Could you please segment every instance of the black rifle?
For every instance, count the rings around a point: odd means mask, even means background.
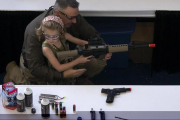
[[[99,37],[94,37],[96,38],[91,38],[88,40],[88,44],[85,45],[85,46],[78,49],[74,50],[65,51],[57,52],[57,55],[59,60],[61,59],[65,59],[71,57],[73,57],[77,55],[83,55],[85,57],[92,55],[96,58],[97,58],[101,55],[109,53],[124,52],[128,51],[131,48],[149,47],[155,47],[155,44],[139,45],[137,45],[137,46],[132,43],[134,42],[132,42],[129,44],[122,44],[112,45],[108,45],[104,44],[103,40]]]

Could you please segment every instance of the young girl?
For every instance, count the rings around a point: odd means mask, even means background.
[[[63,64],[60,64],[60,63],[57,58],[56,52],[68,50],[68,49],[65,43],[66,39],[78,45],[83,46],[89,42],[82,40],[81,40],[72,36],[69,34],[65,32],[65,28],[61,18],[60,18],[56,16],[52,15],[44,18],[42,22],[40,27],[37,30],[37,34],[39,38],[39,40],[41,40],[45,39],[42,45],[42,50],[44,55],[48,60],[48,65],[52,67],[58,71],[61,72],[71,68],[78,64],[83,63],[89,62],[92,56],[85,57],[81,56],[71,62]]]

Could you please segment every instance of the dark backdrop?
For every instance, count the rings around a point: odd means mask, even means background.
[[[154,47],[152,65],[153,70],[158,71],[166,70],[168,73],[175,73],[180,71],[180,12],[178,11],[156,11],[155,25],[154,32],[154,41],[156,45],[155,49]]]
[[[7,64],[11,61],[16,61],[16,63],[19,63],[19,60],[22,47],[24,37],[24,33],[25,29],[29,22],[35,18],[37,16],[43,12],[39,12],[17,11],[0,11],[0,18],[1,16],[0,23],[0,40],[1,38],[0,47],[1,54],[0,61],[0,73],[5,72],[5,68]]]

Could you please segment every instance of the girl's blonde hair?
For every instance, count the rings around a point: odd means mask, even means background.
[[[43,37],[44,38],[43,32],[47,29],[54,30],[58,30],[59,32],[59,39],[61,40],[65,39],[65,34],[64,34],[66,30],[65,31],[65,26],[63,29],[62,26],[60,24],[54,21],[50,20],[47,21],[43,23],[42,21],[40,26],[37,30],[36,28],[36,33],[39,39],[39,41],[43,40],[44,41]]]

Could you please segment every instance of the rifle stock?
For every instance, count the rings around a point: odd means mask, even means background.
[[[68,50],[70,51],[65,51],[57,52],[57,56],[60,63],[61,63],[61,61],[65,60],[63,59],[73,58],[78,55],[78,50]]]

